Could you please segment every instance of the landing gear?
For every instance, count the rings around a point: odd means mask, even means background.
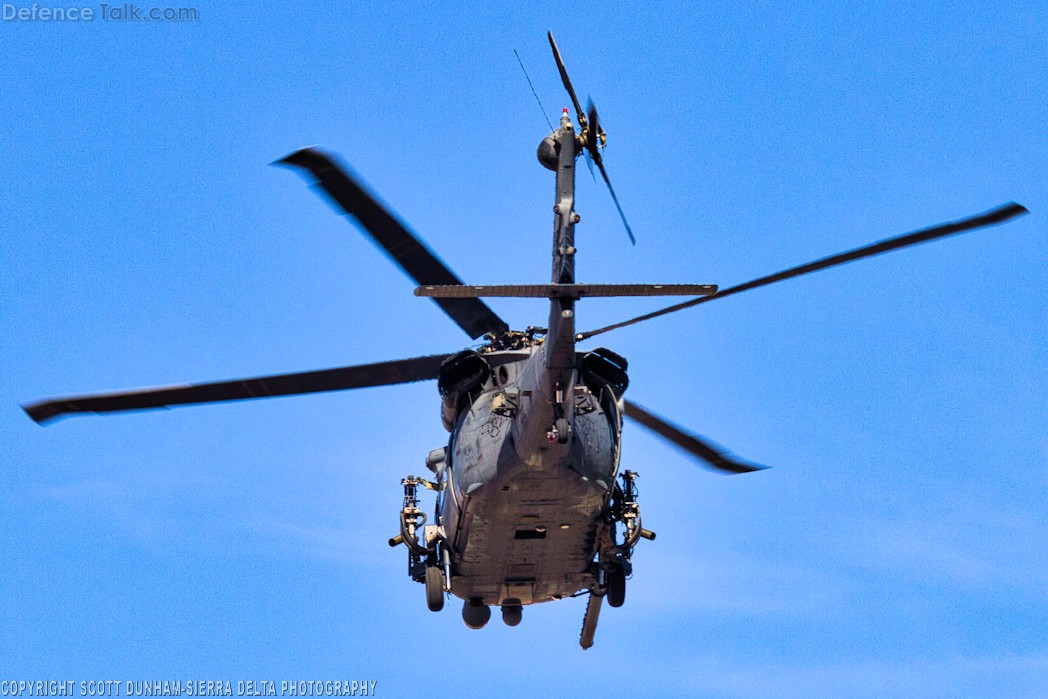
[[[609,605],[614,608],[621,607],[624,603],[626,591],[626,570],[622,564],[617,562],[612,565],[605,575],[606,594]]]
[[[425,585],[427,605],[430,611],[434,612],[438,612],[442,610],[444,605],[444,584],[443,573],[439,567],[435,566],[426,567],[425,578]]]
[[[651,538],[655,536],[641,527],[640,509],[636,499],[635,472],[626,469],[621,476],[622,486],[616,485],[609,513],[609,524],[610,544],[601,551],[600,566],[604,574],[604,592],[611,607],[621,607],[625,600],[626,581],[632,572],[631,556],[634,546],[641,537]],[[622,544],[615,543],[615,530],[620,522],[624,528]]]
[[[427,604],[430,611],[439,612],[444,608],[445,592],[450,591],[451,565],[449,554],[444,544],[443,526],[425,525],[426,516],[418,507],[417,488],[421,486],[427,489],[440,491],[441,485],[412,476],[402,479],[404,490],[404,502],[400,517],[400,533],[388,541],[391,547],[403,544],[408,548],[408,573],[414,581],[424,584]]]
[[[490,608],[479,598],[472,598],[464,603],[462,614],[463,620],[467,627],[475,630],[483,628],[488,622],[491,616]]]
[[[571,425],[567,419],[563,417],[559,417],[555,419],[554,423],[547,432],[547,440],[550,444],[556,442],[560,444],[566,444],[569,440],[571,436]],[[559,409],[559,406],[555,406],[555,409]]]
[[[503,622],[508,626],[513,627],[519,625],[522,619],[522,606],[516,605],[505,604],[501,607]]]
[[[584,650],[592,647],[602,601],[605,597],[611,607],[620,607],[624,604],[626,592],[626,582],[633,572],[631,558],[634,547],[641,538],[655,540],[655,534],[641,526],[640,509],[636,501],[635,472],[626,469],[621,475],[622,485],[615,484],[610,504],[605,514],[605,525],[602,530],[599,551],[592,569],[595,579],[589,590],[590,596],[580,638],[580,644]],[[618,541],[621,532],[622,542]]]
[[[563,444],[567,443],[570,437],[571,426],[567,419],[562,417],[556,419],[553,430],[556,434],[556,439],[558,443]]]

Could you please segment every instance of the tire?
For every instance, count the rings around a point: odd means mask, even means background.
[[[626,577],[624,569],[620,566],[615,566],[614,569],[606,573],[606,594],[609,605],[616,608],[620,607],[624,604],[626,589]]]
[[[557,441],[561,444],[565,444],[569,441],[571,429],[570,424],[566,418],[558,418],[555,422],[555,428],[557,432]]]
[[[444,583],[442,570],[436,566],[426,568],[425,584],[427,605],[430,611],[435,612],[440,612],[443,608],[445,599],[444,594]]]

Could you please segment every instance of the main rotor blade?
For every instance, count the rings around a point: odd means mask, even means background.
[[[636,246],[636,239],[622,209],[604,165],[602,155],[599,149],[604,139],[604,134],[600,125],[598,112],[592,100],[588,99],[587,103],[589,118],[589,130],[586,147],[591,158],[596,164],[601,173],[629,237],[631,244]]]
[[[312,148],[304,148],[276,162],[302,168],[312,173],[318,185],[343,212],[356,218],[373,240],[381,246],[395,263],[419,285],[432,284],[456,285],[463,283],[422,241],[371,195],[360,182],[352,178],[331,156]],[[483,302],[478,299],[439,299],[437,303],[473,340],[488,332],[500,335],[508,331],[509,326]]]
[[[712,469],[732,474],[747,473],[764,469],[768,467],[733,458],[696,435],[692,434],[656,415],[639,405],[627,400],[625,404],[625,415],[697,457]]]
[[[551,31],[548,31],[548,38],[563,84],[571,99],[577,115],[581,127],[585,127],[585,115],[580,104],[567,73],[565,66],[558,48]]]
[[[51,399],[21,406],[38,425],[71,413],[99,413],[164,408],[180,405],[209,403],[312,393],[408,383],[437,378],[441,363],[452,355],[434,355],[408,359],[296,373],[200,384],[192,384]]]
[[[684,302],[625,321],[594,330],[578,334],[576,340],[581,341],[597,335],[704,303],[777,282],[906,247],[934,240],[967,231],[1000,224],[1030,212],[1022,205],[1011,202],[979,215],[901,235],[846,252],[828,257],[720,290],[717,294]]]

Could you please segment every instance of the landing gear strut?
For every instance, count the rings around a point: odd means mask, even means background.
[[[585,650],[592,646],[602,601],[606,597],[610,607],[621,607],[625,601],[626,583],[632,572],[631,558],[634,547],[640,538],[655,540],[655,534],[641,526],[640,508],[636,501],[637,492],[635,486],[636,472],[626,470],[621,475],[622,485],[615,484],[611,503],[606,514],[606,525],[597,559],[595,570],[597,581],[590,589],[590,597],[579,643]],[[617,543],[617,527],[621,524],[624,530],[622,543]]]
[[[441,490],[439,485],[414,476],[409,476],[401,481],[404,488],[404,501],[400,516],[400,534],[388,540],[391,547],[403,544],[408,548],[408,572],[414,581],[425,584],[427,607],[434,612],[442,611],[444,604],[445,592],[449,591],[450,571],[450,561],[443,545],[444,537],[442,527],[434,525],[425,525],[426,515],[418,508],[417,489],[420,485],[431,490]],[[422,542],[418,536],[420,527],[422,531]]]

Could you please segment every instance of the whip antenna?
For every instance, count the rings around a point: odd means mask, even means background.
[[[514,48],[514,53],[522,70],[541,111],[549,127],[551,132],[555,130],[539,98],[531,80],[523,64],[518,52]]]

